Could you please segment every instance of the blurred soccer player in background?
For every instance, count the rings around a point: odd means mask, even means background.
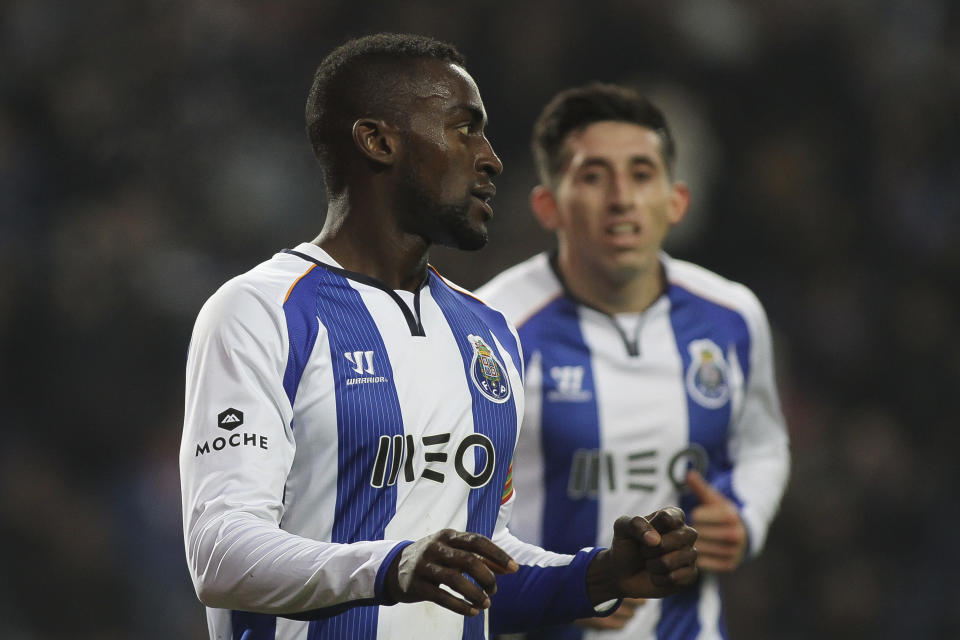
[[[187,363],[186,412],[180,458],[187,559],[196,590],[206,606],[211,638],[275,639],[485,638],[490,631],[523,629],[612,612],[622,597],[661,597],[696,579],[694,532],[677,507],[610,522],[609,548],[578,549],[571,555],[555,554],[517,540],[505,527],[515,498],[509,473],[524,403],[521,351],[515,330],[501,315],[427,269],[428,249],[435,243],[473,250],[485,245],[495,178],[503,168],[484,133],[487,117],[476,85],[454,47],[423,37],[382,34],[354,40],[332,52],[318,68],[307,104],[307,131],[323,170],[329,202],[323,229],[314,241],[283,252],[224,285],[204,306],[196,323]]]
[[[683,220],[690,198],[688,188],[673,177],[675,146],[663,112],[633,90],[614,85],[594,84],[561,92],[545,108],[534,126],[533,149],[540,182],[531,195],[532,210],[543,227],[556,233],[558,250],[533,257],[501,274],[477,292],[480,297],[503,312],[518,327],[527,368],[527,401],[513,478],[519,495],[510,526],[519,536],[558,552],[572,552],[585,546],[609,544],[610,523],[620,513],[643,512],[651,505],[681,503],[698,533],[700,579],[695,585],[660,601],[628,601],[615,615],[529,636],[551,638],[579,637],[692,639],[726,637],[716,572],[733,571],[745,558],[759,554],[787,483],[789,468],[788,438],[775,386],[770,330],[763,308],[751,291],[703,268],[668,256],[661,248],[669,230]]]

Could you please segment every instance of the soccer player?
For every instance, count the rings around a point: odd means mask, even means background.
[[[324,226],[316,240],[280,253],[221,287],[201,309],[192,337],[187,364],[185,422],[180,455],[186,554],[195,589],[206,606],[211,638],[277,639],[486,638],[490,632],[516,630],[612,612],[621,598],[663,596],[696,579],[695,533],[677,507],[615,521],[608,548],[586,548],[569,555],[554,554],[519,541],[504,527],[514,500],[510,467],[524,404],[522,357],[516,331],[497,313],[427,268],[427,252],[434,242],[472,250],[484,245],[500,162],[485,135],[486,114],[477,88],[455,47],[419,36],[380,34],[350,41],[327,56],[317,70],[305,110],[309,137],[323,170],[329,200]]]
[[[699,582],[682,592],[659,601],[627,602],[616,615],[545,633],[548,638],[651,638],[684,639],[726,637],[715,572],[730,571],[760,550],[786,484],[789,465],[788,440],[775,388],[770,332],[762,305],[746,287],[664,253],[661,246],[670,229],[683,219],[690,198],[686,185],[673,179],[674,143],[662,111],[632,90],[615,85],[593,84],[561,92],[547,105],[535,124],[532,145],[541,184],[532,190],[531,207],[542,226],[556,233],[558,251],[536,256],[504,272],[478,291],[478,296],[501,310],[518,328],[526,367],[526,403],[514,474],[518,500],[509,526],[518,536],[564,554],[586,546],[610,544],[609,526],[618,513],[642,512],[648,505],[681,503],[698,533]]]

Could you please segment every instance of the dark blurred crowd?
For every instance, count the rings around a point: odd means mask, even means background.
[[[67,3],[50,0],[6,0],[0,4],[0,423],[0,530],[4,559],[0,580],[0,637],[18,640],[41,638],[204,638],[204,614],[189,582],[183,551],[177,459],[183,407],[183,369],[193,321],[204,300],[226,279],[319,232],[324,209],[323,189],[302,126],[303,105],[314,68],[325,53],[348,37],[381,30],[415,31],[453,42],[464,52],[490,114],[489,138],[505,163],[489,247],[473,255],[437,249],[432,260],[449,279],[474,288],[505,267],[552,244],[529,215],[525,194],[535,182],[528,147],[530,125],[543,103],[561,88],[595,79],[630,83],[657,99],[671,117],[680,145],[679,175],[693,186],[694,210],[669,243],[670,251],[751,286],[765,304],[773,326],[782,399],[790,427],[794,462],[790,486],[763,556],[726,581],[733,638],[960,638],[960,563],[957,552],[960,423],[953,400],[960,391],[960,194],[960,5],[949,0],[750,0],[678,0],[670,3],[533,1],[458,5],[431,0],[359,5],[339,0],[235,3],[224,0]]]

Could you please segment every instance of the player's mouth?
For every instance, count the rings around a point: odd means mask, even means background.
[[[639,234],[640,230],[640,225],[633,222],[621,222],[613,224],[607,226],[605,230],[607,235],[616,237],[623,236],[631,236]]]
[[[604,228],[604,238],[607,244],[614,248],[623,249],[631,249],[636,247],[642,239],[640,223],[629,221],[621,221],[606,225]]]
[[[471,196],[480,203],[481,207],[485,212],[487,220],[493,217],[493,210],[491,202],[496,193],[496,188],[492,183],[480,186],[478,186],[471,190]]]

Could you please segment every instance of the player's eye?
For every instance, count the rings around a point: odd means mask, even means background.
[[[597,172],[586,172],[581,175],[581,181],[586,184],[590,184],[591,185],[600,183],[603,177],[601,173]]]
[[[455,128],[459,132],[463,135],[469,135],[472,126],[468,123],[460,125]]]

